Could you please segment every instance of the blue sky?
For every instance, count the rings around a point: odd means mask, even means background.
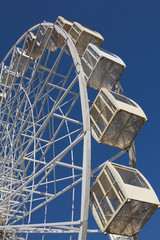
[[[35,24],[45,21],[51,22],[55,22],[58,15],[62,16],[71,21],[76,21],[90,28],[99,32],[104,38],[103,48],[121,57],[126,64],[127,67],[121,78],[121,83],[123,87],[125,95],[136,101],[141,107],[147,115],[148,121],[142,129],[135,141],[136,147],[138,167],[151,184],[160,199],[160,190],[159,186],[160,180],[159,176],[160,172],[160,162],[159,151],[160,145],[159,141],[160,131],[159,121],[160,113],[159,103],[160,75],[160,21],[160,13],[159,15],[160,3],[158,0],[146,1],[142,0],[140,1],[114,0],[110,1],[106,0],[84,0],[78,1],[74,0],[49,0],[19,1],[21,0],[10,1],[6,0],[1,2],[0,13],[0,28],[1,32],[0,45],[0,62],[9,50],[22,34]],[[158,209],[139,235],[139,239],[143,239],[147,240],[159,238],[159,232],[160,213]],[[106,150],[102,158],[108,159]],[[92,157],[96,154],[93,149]],[[107,239],[103,235],[101,239]]]

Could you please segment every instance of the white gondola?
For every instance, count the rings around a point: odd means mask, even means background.
[[[93,137],[100,143],[104,144],[121,149],[125,149],[129,148],[133,141],[147,119],[142,109],[132,100],[124,96],[114,92],[109,91],[103,87],[98,94],[90,110],[90,114],[92,133]]]
[[[71,28],[73,24],[73,23],[60,16],[57,19],[55,24],[59,26],[65,30],[66,32],[67,34]],[[55,40],[55,44],[58,48],[62,48],[64,44],[65,40],[65,38],[54,28],[53,32],[54,40]]]
[[[73,22],[73,23],[59,16],[56,21],[56,25],[58,25],[61,27],[68,33],[76,47],[78,53],[80,57],[82,56],[86,48],[89,43],[92,43],[98,46],[101,46],[104,40],[102,36],[97,32],[89,29],[76,22]],[[64,44],[65,39],[64,38],[55,28],[53,33],[55,41],[56,46],[60,48],[62,48]]]
[[[17,80],[20,76],[20,74],[15,72],[14,70],[9,68],[9,67],[4,65],[1,70],[0,81],[0,85],[2,85],[8,88],[8,87],[10,88],[12,84],[16,83]]]
[[[45,27],[42,25],[39,32],[37,36],[35,36],[33,32],[29,32],[28,35],[28,37],[26,41],[25,50],[25,54],[33,58],[38,59],[40,58],[42,52],[44,47],[49,50],[55,52],[56,52],[57,48],[55,41],[56,41],[54,35],[53,29],[50,27]]]
[[[136,169],[108,162],[102,170],[91,188],[90,203],[93,215],[96,221],[102,232],[107,233],[120,235],[133,236],[139,232],[160,205],[159,201],[154,191],[151,186],[141,173]]]
[[[74,22],[72,27],[71,28],[69,32],[69,34],[76,47],[78,53],[80,57],[82,56],[88,44],[91,43],[96,45],[100,47],[102,44],[104,40],[102,36],[97,32],[89,29],[76,22]]]
[[[43,48],[46,43],[47,42],[48,42],[47,44],[46,48],[51,51],[54,52],[58,51],[57,50],[57,47],[55,43],[55,37],[54,39],[53,29],[51,27],[47,27],[42,25],[40,29],[40,31],[37,37],[39,43],[42,49],[43,49]],[[48,41],[48,37],[49,37],[49,41]]]
[[[85,76],[85,79],[88,87],[90,87],[99,91],[103,87],[109,89],[107,90],[112,90],[115,86],[121,75],[126,67],[125,63],[117,56],[109,52],[99,48],[92,44],[89,44],[86,49],[83,55],[81,60]]]
[[[58,16],[58,17],[55,24],[59,25],[60,26],[68,33],[73,24],[73,23],[64,18],[60,16]]]
[[[28,37],[26,41],[25,50],[25,54],[33,58],[38,59],[39,59],[41,54],[42,50],[40,46],[40,44],[37,40],[35,35],[31,32],[29,32],[28,35]]]
[[[29,58],[29,56],[24,53],[23,53],[22,49],[18,48],[15,48],[14,55],[13,53],[13,58],[11,66],[13,70],[16,70],[22,73],[28,68],[26,67],[30,62],[32,59],[33,58]]]

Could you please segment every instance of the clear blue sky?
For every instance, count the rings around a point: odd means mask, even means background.
[[[142,108],[148,117],[148,121],[142,129],[135,141],[137,154],[138,168],[148,180],[160,199],[160,158],[159,154],[160,144],[160,126],[159,122],[160,114],[159,100],[160,94],[160,20],[160,2],[156,0],[149,1],[141,0],[127,1],[129,0],[83,0],[79,1],[73,0],[29,0],[25,1],[21,0],[10,1],[6,0],[1,2],[0,13],[0,29],[1,33],[0,42],[0,62],[12,46],[24,32],[34,25],[43,21],[55,22],[58,15],[62,16],[71,21],[76,21],[88,27],[101,33],[104,38],[103,48],[121,57],[127,66],[125,71],[121,78],[121,83],[124,89],[125,95],[136,101]],[[139,240],[144,240],[159,239],[160,210],[158,210],[143,229],[139,235]],[[108,158],[107,153],[105,151],[104,159]],[[101,239],[106,239],[107,237],[103,235]],[[97,238],[93,236],[92,240]],[[94,156],[94,152],[91,154]]]

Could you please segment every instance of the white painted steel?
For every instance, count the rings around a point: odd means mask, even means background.
[[[3,218],[3,222],[0,227],[2,234],[6,239],[11,235],[13,240],[16,234],[17,239],[30,239],[30,234],[34,232],[42,234],[40,239],[44,239],[45,233],[65,233],[69,234],[71,240],[74,233],[78,234],[79,239],[86,239],[87,231],[89,201],[90,179],[90,128],[88,98],[80,59],[73,43],[64,30],[58,26],[45,22],[32,28],[21,37],[6,56],[0,66],[1,68],[10,62],[8,74],[1,87],[5,92],[7,97],[1,108],[1,147],[1,162],[0,166],[1,188],[1,200],[0,207]],[[15,71],[16,72],[21,61],[22,55],[25,49],[25,44],[28,33],[37,31],[38,35],[42,26],[52,28],[51,35],[54,28],[64,37],[65,43],[51,68],[47,67],[51,53],[46,51],[47,46],[46,42],[39,59],[33,59],[30,54],[23,67],[23,73],[20,72],[21,77],[18,81],[15,73],[9,86],[7,82],[14,63],[13,55],[17,47],[21,48]],[[47,223],[48,205],[60,196],[64,196],[63,206],[65,205],[69,190],[72,190],[70,222],[61,222]],[[71,55],[72,64],[67,70],[67,76],[58,70],[67,47]],[[42,209],[43,219],[43,223],[38,225],[32,224],[34,213]],[[74,147],[79,145],[83,148],[79,153],[79,159],[74,159],[75,152]],[[80,107],[79,117],[70,115],[79,103]],[[81,201],[76,205],[77,199],[75,189],[81,184],[78,188],[81,192]],[[66,172],[70,171],[68,175],[63,174],[58,176],[57,168],[66,169]],[[68,143],[62,147],[61,142],[67,139]],[[63,148],[57,154],[54,147]],[[53,91],[58,92],[56,97],[49,93]],[[48,151],[51,152],[52,157],[49,161],[45,158],[49,158]],[[59,82],[52,82],[52,78],[56,79],[60,78]],[[57,185],[63,181],[67,182],[63,186]],[[66,156],[70,156],[70,161],[66,162]],[[59,204],[59,215],[61,212],[61,204]],[[73,220],[79,215],[78,222]],[[32,83],[38,79],[38,85]],[[34,51],[35,42],[31,49]],[[54,190],[49,189],[51,184]],[[50,149],[53,144],[53,148],[52,152]],[[53,106],[49,106],[51,101]],[[54,123],[52,119],[56,119]]]

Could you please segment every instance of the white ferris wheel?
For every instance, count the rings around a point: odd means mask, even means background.
[[[152,201],[151,196],[145,206],[145,210],[140,222],[133,212],[126,218],[125,227],[129,221],[134,231],[123,230],[119,232],[113,231],[113,223],[116,230],[115,217],[119,213],[123,219],[127,203],[131,203],[130,209],[136,206],[139,211],[142,206],[143,199],[127,198],[126,190],[118,186],[118,180],[106,182],[110,188],[105,192],[103,185],[104,177],[98,176],[99,172],[106,168],[106,164],[115,160],[128,151],[130,168],[123,169],[118,173],[127,172],[134,174],[134,185],[152,191],[151,187],[135,168],[136,164],[135,150],[133,140],[147,119],[141,108],[133,101],[124,97],[122,88],[118,81],[125,67],[124,62],[117,56],[99,48],[103,41],[103,37],[98,33],[84,27],[76,22],[72,23],[59,16],[55,24],[44,22],[29,29],[15,44],[5,57],[0,66],[0,197],[0,239],[22,240],[27,239],[76,239],[83,240],[88,239],[95,233],[108,233],[111,240],[136,239],[137,233],[146,221],[146,215],[150,217],[159,205],[158,200]],[[102,164],[97,164],[96,169],[91,169],[91,132],[97,142],[121,149],[112,158]],[[92,229],[88,228],[88,216],[90,204],[95,219],[99,227]],[[95,91],[98,96],[94,99],[88,99],[89,91]],[[96,180],[91,190],[91,179],[93,175]],[[111,171],[119,168],[111,164]],[[135,227],[135,220],[140,224],[140,228]],[[106,179],[109,178],[106,171]],[[104,199],[106,203],[104,208]]]

